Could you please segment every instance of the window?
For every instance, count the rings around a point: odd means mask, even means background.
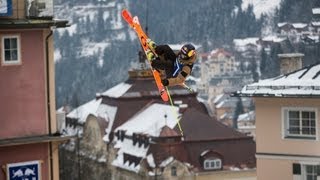
[[[213,169],[221,169],[222,165],[221,160],[219,159],[206,159],[204,162],[204,169],[210,170]]]
[[[302,180],[317,180],[317,177],[320,176],[320,165],[302,164],[295,164],[297,163],[293,164],[293,176],[298,178]]]
[[[177,176],[177,168],[174,166],[172,166],[171,169],[171,176]]]
[[[19,36],[15,35],[17,36],[3,36],[2,39],[2,63],[5,64],[19,64],[20,62],[20,40]]]
[[[317,166],[313,165],[305,165],[303,166],[304,168],[305,175],[304,176],[306,180],[317,180]]]
[[[297,138],[312,139],[316,139],[316,110],[311,108],[304,108],[300,109],[296,108],[285,108],[284,111],[284,132],[285,138]]]

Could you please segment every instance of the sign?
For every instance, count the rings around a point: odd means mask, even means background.
[[[41,176],[41,170],[40,161],[29,161],[27,162],[23,162],[17,163],[7,164],[7,180],[40,180]]]
[[[12,0],[0,0],[0,16],[11,16],[12,14]]]

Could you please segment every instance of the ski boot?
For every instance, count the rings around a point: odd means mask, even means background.
[[[155,59],[156,58],[154,54],[151,50],[147,50],[146,52],[146,56],[149,61],[151,61]]]
[[[155,51],[156,46],[155,42],[150,39],[147,39],[147,44],[149,48],[153,51]]]

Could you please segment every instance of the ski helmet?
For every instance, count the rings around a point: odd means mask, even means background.
[[[184,45],[183,45],[178,55],[179,59],[183,60],[187,60],[195,55],[195,47],[191,44],[186,44]]]

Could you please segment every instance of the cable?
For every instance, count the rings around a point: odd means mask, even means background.
[[[176,111],[174,111],[174,108],[173,102],[168,88],[166,85],[166,90],[169,98],[172,109],[172,111],[173,111],[176,113],[176,117],[176,121],[178,125],[178,127],[183,138],[184,136],[183,131],[181,127],[180,122],[179,123],[180,119],[178,117],[178,112],[177,114]]]

